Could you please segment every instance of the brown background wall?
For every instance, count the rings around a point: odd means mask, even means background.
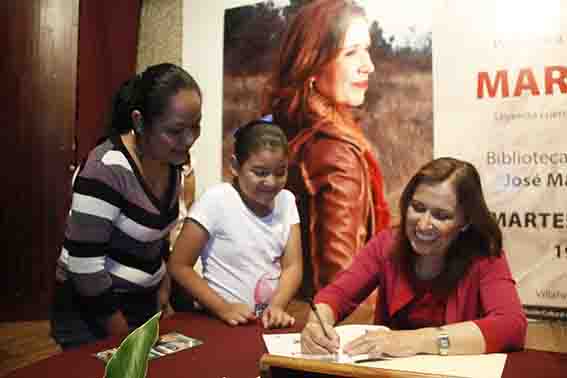
[[[168,62],[180,65],[182,64],[182,45],[183,37],[182,32],[183,0],[143,0],[140,18],[140,23],[138,41],[137,64],[137,72],[143,71],[147,66],[164,62]]]
[[[0,47],[4,53],[0,61],[1,98],[0,158],[3,163],[1,192],[0,217],[2,255],[0,274],[4,296],[0,304],[0,320],[46,318],[54,284],[54,269],[63,236],[64,223],[70,198],[70,174],[78,158],[83,158],[102,133],[105,114],[113,90],[135,70],[136,49],[140,0],[0,0]]]

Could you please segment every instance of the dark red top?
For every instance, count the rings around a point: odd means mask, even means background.
[[[427,327],[438,327],[444,324],[446,303],[448,297],[437,295],[433,292],[433,281],[427,281],[419,280],[414,277],[412,279],[412,285],[415,289],[415,295],[412,301],[398,311],[392,318],[390,328],[399,330],[406,329],[417,329]]]
[[[475,258],[465,275],[446,299],[442,324],[449,324],[473,320],[484,336],[487,353],[515,350],[523,348],[527,326],[527,322],[504,251],[497,257],[481,257]],[[333,309],[337,320],[341,320],[353,311],[377,287],[379,292],[375,313],[375,323],[391,327],[396,326],[396,315],[409,305],[414,307],[408,322],[415,316],[415,321],[426,316],[425,312],[429,301],[426,297],[419,299],[409,277],[392,256],[395,231],[387,230],[376,235],[358,254],[349,268],[341,272],[333,282],[318,293],[315,299],[315,303],[326,303]],[[437,308],[443,305],[439,302],[433,306],[430,322],[437,322],[440,315]]]

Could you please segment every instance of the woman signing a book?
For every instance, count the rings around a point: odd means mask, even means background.
[[[315,306],[301,335],[302,352],[311,354],[334,353],[339,350],[339,339],[332,326],[346,317],[377,287],[379,292],[374,318],[375,322],[390,329],[369,332],[345,345],[342,351],[350,355],[368,354],[372,357],[424,354],[454,355],[492,353],[519,349],[523,347],[527,324],[502,245],[502,234],[486,205],[478,172],[470,163],[451,158],[439,158],[423,166],[411,179],[401,195],[400,206],[401,222],[399,226],[379,233],[360,251],[350,268],[344,271],[315,297]]]

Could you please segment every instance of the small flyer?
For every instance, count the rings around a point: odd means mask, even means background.
[[[171,332],[160,336],[156,343],[149,352],[149,359],[151,360],[166,355],[197,346],[203,343],[202,341],[191,337],[189,337],[177,332]],[[94,356],[106,363],[117,350],[119,348],[113,348],[98,352]]]

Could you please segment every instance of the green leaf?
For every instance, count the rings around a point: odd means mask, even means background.
[[[157,340],[159,333],[159,320],[162,312],[159,312],[150,319],[127,336],[113,355],[106,365],[105,378],[143,378],[146,376],[149,351]]]

